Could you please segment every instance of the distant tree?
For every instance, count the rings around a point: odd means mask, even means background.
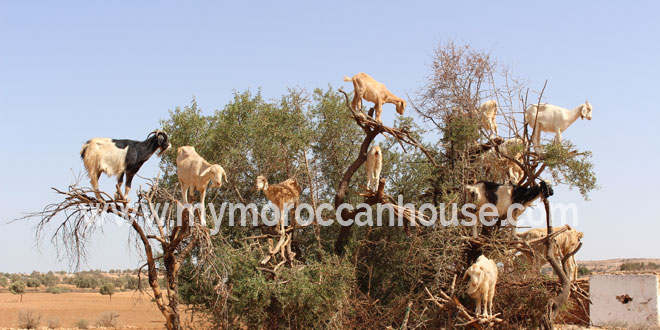
[[[591,275],[592,273],[587,267],[583,265],[579,265],[578,268],[578,275],[580,276],[584,276]]]
[[[11,293],[20,295],[20,301],[22,302],[23,295],[25,292],[25,283],[21,281],[15,281],[17,282],[13,282],[9,289]]]
[[[102,285],[100,289],[99,288],[99,293],[103,295],[109,295],[110,297],[110,302],[112,297],[112,296],[115,292],[115,288],[114,284],[110,283],[105,283],[107,284]]]
[[[1,276],[0,279],[0,287],[5,288],[9,285],[9,279],[7,277]]]
[[[58,276],[57,276],[52,272],[48,272],[48,273],[42,276],[41,279],[42,284],[48,287],[51,287],[57,285],[59,282],[60,281]]]
[[[92,289],[100,286],[100,280],[96,277],[92,275],[81,275],[83,276],[79,276],[73,281],[77,288],[90,288]]]
[[[40,279],[36,277],[29,277],[27,280],[27,287],[34,288],[39,287],[42,283]]]

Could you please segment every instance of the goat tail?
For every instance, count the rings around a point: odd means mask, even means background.
[[[346,82],[351,82],[354,80],[350,77],[346,76],[344,76],[343,80]]]
[[[86,152],[87,149],[89,145],[89,140],[88,142],[84,144],[80,152],[81,159],[83,159],[84,160]]]

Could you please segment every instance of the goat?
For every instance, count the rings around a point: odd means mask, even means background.
[[[496,116],[498,108],[498,103],[494,100],[488,100],[483,103],[479,106],[478,110],[481,120],[481,124],[484,129],[491,132],[491,138],[493,132],[496,137],[498,134],[498,129],[496,121]]]
[[[492,306],[498,275],[498,270],[497,266],[494,262],[483,255],[480,255],[475,263],[468,268],[463,278],[464,281],[469,275],[470,279],[467,291],[468,295],[475,301],[476,307],[475,314],[478,316],[482,314],[482,302],[483,304],[483,316],[488,317],[489,315],[493,316],[493,306]]]
[[[396,96],[389,91],[384,84],[377,81],[367,74],[362,72],[351,77],[345,76],[344,79],[345,82],[353,82],[355,95],[352,101],[352,108],[357,111],[362,109],[362,99],[375,103],[375,119],[380,122],[381,121],[382,105],[385,103],[391,103],[395,105],[397,113],[403,115],[407,102]]]
[[[580,240],[584,237],[583,233],[574,229],[567,225],[566,226],[567,230],[557,235],[554,242],[556,245],[553,255],[560,263],[564,256],[565,256],[571,253],[577,248],[580,243]],[[531,260],[527,255],[523,255],[535,266],[533,267],[540,269],[543,265],[547,263],[545,256],[547,252],[547,246],[543,243],[542,243],[532,245],[538,254]],[[547,228],[535,228],[524,232],[516,234],[517,238],[524,241],[529,241],[547,236]],[[568,259],[567,270],[567,274],[571,280],[576,280],[578,275],[578,269],[574,254]],[[563,228],[561,227],[553,227],[553,231],[555,232]]]
[[[592,106],[587,100],[585,103],[572,110],[567,109],[554,105],[549,104],[531,105],[525,112],[525,122],[532,126],[534,129],[532,140],[536,149],[540,147],[540,132],[555,132],[555,142],[561,142],[563,132],[579,118],[590,120],[592,119]]]
[[[144,163],[151,157],[153,153],[160,149],[159,156],[160,156],[171,147],[166,132],[159,130],[155,130],[149,134],[146,140],[142,141],[129,140],[125,139],[92,138],[83,145],[80,155],[88,174],[97,199],[102,200],[101,194],[98,189],[98,183],[101,173],[105,173],[110,177],[118,175],[117,190],[114,197],[116,200],[123,199],[128,202],[128,194],[130,190],[133,177],[139,170]],[[121,191],[124,175],[126,175],[126,182],[125,193],[122,195]]]
[[[203,207],[205,199],[206,189],[210,182],[212,187],[217,188],[221,188],[223,176],[226,183],[227,181],[225,170],[219,164],[211,164],[201,157],[192,146],[183,146],[178,148],[176,161],[177,165],[177,172],[183,195],[184,204],[188,204],[188,193],[192,196],[194,190],[200,191],[200,201]]]
[[[367,188],[367,189],[371,189],[372,183],[375,187],[374,190],[377,190],[379,184],[380,176],[382,168],[382,152],[380,146],[375,145],[369,149],[366,162]]]
[[[526,187],[509,184],[502,184],[486,181],[480,181],[472,185],[466,185],[466,190],[472,194],[472,198],[478,210],[486,203],[490,203],[496,207],[499,219],[506,217],[509,209],[513,204],[522,204],[522,210],[516,210],[512,213],[513,219],[511,220],[516,220],[523,210],[534,202],[538,198],[546,198],[554,194],[552,187],[542,180],[539,185],[532,187]]]
[[[519,138],[514,138],[506,140],[498,146],[499,153],[493,148],[484,153],[482,157],[489,171],[496,170],[494,171],[502,176],[508,176],[508,179],[511,183],[516,184],[524,177],[524,170],[513,161],[507,158],[501,157],[500,153],[522,162],[522,150],[519,146],[524,146],[523,140]]]
[[[284,233],[284,221],[285,206],[292,203],[297,204],[299,201],[299,197],[302,190],[295,178],[290,178],[278,184],[269,185],[266,177],[261,175],[256,178],[255,189],[263,191],[267,198],[278,208],[280,215],[279,223],[280,227],[280,233]]]

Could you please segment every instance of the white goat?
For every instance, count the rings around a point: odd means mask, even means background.
[[[385,85],[377,81],[367,74],[365,73],[359,73],[351,77],[345,76],[344,81],[349,82],[353,82],[355,95],[352,101],[352,106],[354,110],[361,111],[362,107],[362,99],[375,103],[375,119],[380,122],[381,121],[382,105],[385,103],[390,103],[395,104],[397,113],[403,115],[407,102],[393,94],[387,89]]]
[[[463,278],[465,280],[469,275],[470,279],[467,291],[468,295],[475,301],[476,305],[475,313],[477,316],[482,315],[486,317],[493,315],[493,299],[498,276],[498,269],[496,264],[491,260],[482,255],[478,257],[476,262],[468,268]],[[482,312],[482,302],[483,304],[483,315]]]
[[[369,149],[366,162],[367,188],[367,189],[371,189],[372,184],[374,186],[373,190],[377,190],[379,184],[380,176],[382,168],[382,152],[380,146],[374,145]]]
[[[561,142],[563,132],[579,118],[590,120],[592,119],[592,107],[588,101],[584,101],[586,102],[572,110],[566,109],[552,104],[531,105],[525,112],[525,121],[533,128],[534,132],[532,140],[537,151],[540,145],[540,132],[555,132],[555,142]]]
[[[188,204],[188,194],[192,195],[195,189],[200,192],[200,202],[203,206],[205,201],[206,189],[210,182],[214,182],[210,185],[215,188],[220,188],[222,185],[222,179],[227,182],[225,170],[219,164],[211,164],[201,157],[192,146],[183,146],[178,148],[177,155],[177,172],[182,191],[184,204]]]
[[[498,108],[498,103],[494,100],[488,100],[480,105],[478,111],[481,118],[481,124],[484,129],[491,132],[491,138],[493,135],[498,136],[498,128],[496,122],[496,116]]]
[[[565,224],[567,230],[555,236],[555,242],[554,257],[560,262],[567,255],[574,251],[580,243],[580,240],[584,237],[583,233],[574,229]],[[544,242],[540,242],[532,245],[537,254],[536,258],[530,260],[535,268],[539,269],[548,262],[545,258],[547,249]],[[547,236],[547,228],[535,228],[524,232],[516,234],[518,238],[524,241],[529,241]],[[567,261],[567,274],[571,280],[577,280],[578,267],[573,254]],[[554,233],[563,227],[553,227]],[[531,259],[526,255],[524,255],[526,259]]]

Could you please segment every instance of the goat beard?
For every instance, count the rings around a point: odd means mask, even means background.
[[[159,157],[161,157],[165,152],[171,148],[171,143],[168,143],[168,146],[165,148],[160,147],[162,148],[160,148],[161,150],[158,154]]]

